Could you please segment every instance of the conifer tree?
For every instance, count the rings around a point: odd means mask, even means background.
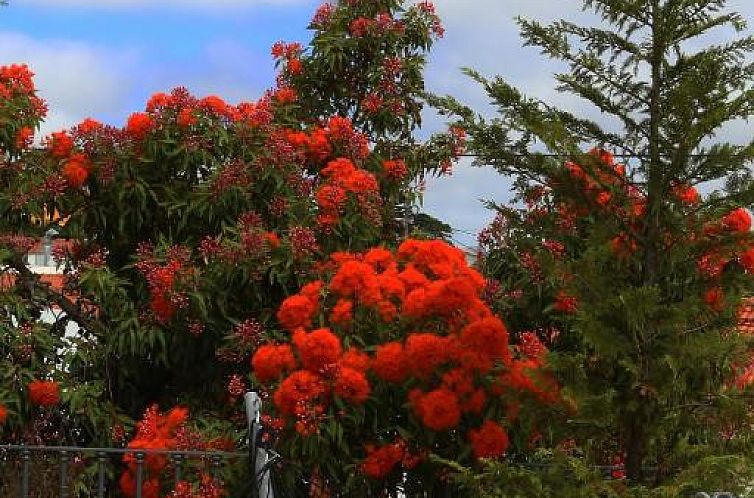
[[[584,0],[584,8],[601,16],[603,26],[587,27],[562,20],[549,25],[518,19],[526,45],[540,47],[545,56],[567,63],[570,70],[556,75],[559,90],[581,97],[615,120],[616,126],[605,126],[528,97],[500,77],[488,80],[472,70],[466,72],[484,86],[500,114],[488,121],[450,98],[437,98],[433,103],[461,119],[480,162],[514,178],[518,204],[499,208],[499,220],[483,234],[484,266],[488,274],[499,279],[501,286],[493,290],[513,329],[556,330],[564,392],[577,398],[582,431],[570,429],[579,442],[614,440],[614,444],[596,443],[606,455],[624,453],[628,479],[641,482],[645,465],[660,468],[657,478],[683,464],[674,450],[716,446],[720,435],[699,429],[722,419],[715,400],[727,389],[745,348],[739,336],[729,333],[735,322],[737,305],[752,283],[750,216],[743,208],[752,205],[754,189],[747,177],[754,150],[754,142],[738,145],[721,142],[720,131],[728,123],[754,114],[753,67],[747,57],[754,49],[754,37],[732,38],[731,33],[745,30],[743,17],[725,10],[726,0]],[[700,49],[710,35],[726,40]],[[609,151],[628,158],[624,166]],[[696,188],[709,193],[702,198]]]

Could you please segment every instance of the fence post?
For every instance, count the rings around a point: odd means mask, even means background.
[[[244,397],[248,424],[249,451],[250,469],[252,476],[252,483],[251,498],[274,498],[274,494],[270,482],[270,472],[267,466],[268,460],[268,454],[264,449],[259,447],[261,402],[259,395],[255,392],[247,392]]]
[[[30,458],[30,450],[26,449],[22,449],[22,465],[21,488],[21,494],[22,498],[28,498],[29,494],[29,476],[30,468],[29,470]]]

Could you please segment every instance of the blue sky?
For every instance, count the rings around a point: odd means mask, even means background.
[[[273,84],[274,72],[269,50],[276,40],[305,41],[310,37],[305,28],[319,1],[305,0],[10,0],[10,6],[0,9],[0,63],[27,62],[37,74],[39,92],[50,102],[51,112],[43,133],[72,125],[88,116],[119,124],[133,111],[141,109],[149,95],[182,84],[198,95],[217,94],[232,102],[254,99]],[[478,87],[460,74],[460,66],[471,66],[488,75],[500,74],[529,93],[599,121],[600,113],[573,98],[556,93],[551,74],[563,68],[540,57],[536,49],[522,47],[513,17],[519,15],[545,20],[563,17],[582,22],[592,17],[580,12],[580,0],[434,0],[448,31],[431,55],[426,77],[428,89],[440,94],[449,93],[482,109],[488,100]],[[489,170],[472,168],[465,162],[455,169],[454,176],[429,182],[424,209],[460,230],[455,237],[463,244],[473,244],[474,234],[492,217],[481,205],[479,199],[507,200],[510,181]],[[733,0],[730,5],[754,23],[754,0]],[[728,132],[733,140],[751,135],[746,126],[736,127]],[[439,130],[442,124],[430,116],[426,124],[427,131]]]

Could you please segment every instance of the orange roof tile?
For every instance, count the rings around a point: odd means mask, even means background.
[[[65,282],[66,275],[61,274],[40,274],[40,280],[44,283],[48,284],[54,291],[62,292]],[[16,283],[16,275],[8,272],[0,273],[0,290],[6,290],[11,288]],[[66,293],[66,297],[75,302],[77,296]]]

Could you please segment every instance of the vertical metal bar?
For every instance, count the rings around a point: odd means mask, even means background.
[[[106,452],[97,452],[98,477],[97,498],[104,498],[105,488],[105,472]]]
[[[29,474],[30,452],[27,448],[22,451],[22,465],[21,488],[21,494],[22,498],[28,498],[29,494]]]
[[[143,469],[145,454],[144,452],[136,452],[136,498],[142,498],[143,486]]]
[[[251,498],[258,498],[260,495],[260,484],[257,469],[258,464],[257,459],[259,427],[258,426],[260,420],[261,400],[259,396],[256,392],[251,391],[246,393],[244,398],[247,418],[248,443],[249,447],[249,465],[252,482],[251,491]]]
[[[173,455],[174,469],[174,484],[177,485],[181,481],[182,475],[182,471],[183,455],[179,454]]]
[[[66,498],[67,494],[67,489],[68,459],[68,452],[63,450],[60,453],[59,469],[60,473],[60,490],[59,494],[60,498]]]
[[[211,471],[211,475],[214,480],[219,479],[219,473],[221,466],[222,460],[220,455],[212,455]]]

